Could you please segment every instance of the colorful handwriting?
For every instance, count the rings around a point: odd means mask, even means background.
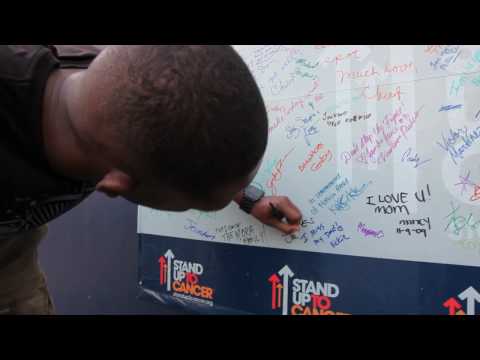
[[[449,154],[452,161],[457,166],[457,159],[464,159],[464,153],[473,146],[473,145],[480,137],[480,125],[474,129],[468,129],[467,127],[455,129],[449,129],[448,135],[442,134],[442,142],[436,142],[440,147]]]
[[[358,48],[345,54],[343,53],[339,53],[334,56],[335,57],[328,58],[328,57],[324,59],[324,63],[335,63],[336,66],[339,63],[349,59],[360,59],[359,52]]]
[[[268,182],[267,184],[267,188],[271,189],[272,195],[276,195],[277,193],[277,185],[279,181],[282,177],[283,168],[286,160],[289,155],[293,152],[295,148],[292,148],[282,159],[278,160],[272,173],[272,177],[271,178]]]
[[[310,151],[307,157],[298,167],[300,172],[304,172],[306,168],[314,159],[318,155],[319,159],[312,164],[311,163],[310,170],[313,171],[317,171],[327,162],[331,160],[333,156],[331,150],[328,149],[326,152],[320,152],[320,150],[324,149],[324,144],[317,144],[314,149]]]
[[[446,105],[442,106],[439,110],[439,112],[452,110],[457,109],[458,109],[462,108],[462,104],[459,104],[455,105]]]
[[[457,96],[459,92],[467,83],[468,82],[475,86],[480,87],[480,75],[477,75],[469,79],[467,75],[463,75],[458,78],[454,79],[451,84],[450,89],[449,95],[452,96],[452,95]]]
[[[305,59],[297,59],[296,63],[301,66],[305,67],[309,69],[313,69],[319,66],[319,62],[313,64],[309,62]]]
[[[345,178],[340,182],[340,175],[338,174],[331,181],[312,197],[309,201],[312,205],[311,214],[316,215],[319,211],[317,207],[323,208],[329,205],[328,210],[335,214],[338,211],[345,211],[350,209],[350,204],[362,194],[371,183],[371,181],[367,183],[362,184],[359,188],[355,186],[350,186],[348,178]]]
[[[190,231],[194,233],[195,234],[199,235],[204,238],[211,241],[215,240],[215,235],[213,235],[209,234],[206,230],[203,230],[199,228],[197,223],[194,221],[190,219],[188,219],[186,220],[190,223],[189,224],[184,226],[185,229]]]
[[[311,96],[318,88],[320,86],[320,82],[317,80],[315,80],[313,84],[313,88],[307,93],[307,96]],[[317,95],[320,95],[322,97],[324,96],[320,94]]]
[[[412,61],[408,63],[394,64],[386,64],[384,70],[386,74],[398,73],[402,73],[416,69],[413,61]]]
[[[472,186],[473,188],[473,194],[469,199],[471,202],[476,201],[480,199],[480,186],[474,183],[470,180],[470,169],[467,174],[465,176],[459,175],[460,181],[460,182],[453,185],[458,186],[462,186],[461,190],[461,194],[462,196],[465,191],[467,191],[467,186],[471,188]]]
[[[289,115],[301,109],[305,109],[305,101],[302,99],[297,99],[292,101],[287,105],[281,105],[277,104],[272,106],[273,105],[267,105],[267,113],[271,116],[276,116],[274,121],[269,124],[269,128],[268,130],[269,134],[286,122],[287,122]]]
[[[404,73],[415,69],[414,63],[413,62],[406,63],[385,65],[383,69],[379,69],[374,66],[376,65],[370,65],[370,67],[359,71],[351,71],[337,70],[336,72],[339,78],[341,85],[347,79],[354,80],[363,79],[367,79],[373,77],[378,77],[382,75],[382,74],[388,76],[392,74]]]
[[[478,185],[474,185],[474,193],[471,197],[470,200],[472,201],[476,201],[476,200],[480,199],[480,186]]]
[[[311,146],[310,137],[314,135],[319,133],[319,129],[314,125],[302,125],[300,126],[287,126],[286,130],[287,134],[286,138],[289,139],[297,139],[300,134],[302,134],[307,145],[307,146]]]
[[[372,229],[367,228],[366,225],[361,222],[360,222],[357,227],[357,230],[366,237],[371,236],[377,238],[382,238],[384,237],[384,233],[382,230],[378,231],[376,231]]]
[[[309,222],[301,227],[305,228],[300,235],[295,234],[287,235],[283,236],[286,242],[290,244],[295,240],[303,240],[304,244],[310,241],[317,245],[321,242],[325,243],[327,241],[329,242],[330,246],[334,248],[350,238],[343,233],[344,229],[342,225],[335,221],[335,223],[329,226],[322,223],[316,224],[314,219],[312,217]]]
[[[337,70],[336,72],[339,77],[341,85],[346,79],[356,80],[380,75],[373,65],[372,64],[371,68],[365,70],[359,71],[351,71]]]
[[[452,81],[449,92],[449,96],[455,95],[453,96],[458,96],[459,91],[464,87],[467,82],[469,82],[477,87],[480,86],[480,74],[470,79],[467,77],[472,75],[465,74],[458,77]],[[480,63],[480,57],[476,56],[480,53],[477,51],[463,67],[464,72],[473,71],[476,66]]]
[[[351,238],[345,235],[346,234],[342,234],[338,236],[337,235],[336,239],[330,242],[330,245],[334,248],[336,247],[345,241],[350,239]]]
[[[402,138],[408,139],[407,135],[411,130],[418,119],[420,112],[423,108],[423,106],[414,113],[404,113],[400,106],[393,114],[387,114],[384,118],[382,122],[378,122],[372,131],[367,132],[362,135],[359,140],[353,144],[353,149],[341,154],[346,165],[353,159],[359,162],[366,164],[372,163],[377,164],[385,163],[399,145]],[[384,151],[381,150],[386,147]]]
[[[300,69],[296,69],[295,72],[295,74],[302,78],[306,78],[317,79],[317,76],[306,71],[301,71]]]
[[[401,101],[401,95],[405,93],[401,91],[401,90],[400,86],[397,86],[393,91],[391,90],[382,90],[379,84],[376,88],[376,89],[374,94],[368,93],[370,88],[370,86],[366,86],[366,87],[362,89],[361,97],[362,97],[367,100],[375,100],[379,102],[382,101],[389,101],[393,99],[398,99],[396,100]]]
[[[309,231],[309,235],[313,238],[313,241],[316,245],[320,242],[325,242],[326,239],[331,241],[330,245],[333,247],[337,246],[339,243],[332,245],[332,242],[337,242],[342,234],[338,234],[344,231],[343,227],[336,222],[328,227],[326,227],[322,224],[321,224],[314,228]]]
[[[461,190],[461,194],[462,196],[464,192],[467,191],[467,186],[469,186],[471,187],[476,185],[470,180],[470,170],[468,170],[468,172],[465,176],[459,175],[460,181],[460,182],[453,185],[457,186],[461,185],[462,186]]]
[[[337,172],[337,175],[331,180],[319,191],[315,194],[314,195],[309,201],[312,205],[317,201],[340,180],[341,176]],[[347,182],[348,184],[348,179],[345,179]]]
[[[352,207],[350,205],[352,201],[356,200],[367,188],[371,183],[371,182],[362,184],[360,188],[356,187],[352,187],[347,191],[343,194],[338,197],[337,198],[333,208],[329,208],[329,210],[336,214],[336,211],[343,211],[348,210]]]
[[[456,208],[453,202],[451,202],[452,211],[445,217],[448,221],[447,225],[444,230],[458,236],[462,230],[470,230],[475,231],[480,225],[480,220],[474,220],[471,212],[466,216],[459,215],[459,210],[461,206],[459,204]]]
[[[427,45],[423,52],[425,52],[429,54],[438,54],[438,52],[445,46],[443,45]]]
[[[402,162],[406,162],[415,163],[414,168],[418,168],[419,166],[424,164],[432,160],[433,159],[426,159],[422,161],[417,153],[413,153],[413,152],[412,148],[408,148],[404,153],[401,160]]]
[[[430,62],[430,66],[435,70],[439,69],[446,71],[449,66],[453,64],[461,53],[460,46],[447,46],[441,50],[439,56]]]

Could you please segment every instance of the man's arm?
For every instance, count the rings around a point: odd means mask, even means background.
[[[302,217],[300,210],[292,203],[288,197],[282,196],[265,196],[255,203],[250,214],[264,224],[274,227],[286,234],[291,234],[299,230]],[[284,214],[287,221],[286,223],[279,220],[272,214],[272,209],[271,204]],[[240,205],[244,193],[243,190],[234,197],[234,201]]]

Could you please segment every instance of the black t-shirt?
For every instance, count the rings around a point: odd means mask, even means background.
[[[9,236],[38,227],[49,222],[77,205],[94,190],[94,184],[74,181],[58,175],[49,167],[44,151],[41,130],[41,121],[43,99],[47,81],[53,71],[60,68],[86,68],[101,50],[93,46],[0,45],[0,237]]]

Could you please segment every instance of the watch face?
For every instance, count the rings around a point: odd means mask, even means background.
[[[253,186],[249,186],[245,189],[245,193],[246,197],[255,201],[263,197],[264,196],[264,192],[261,190]]]

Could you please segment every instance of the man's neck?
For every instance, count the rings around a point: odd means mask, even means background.
[[[48,80],[44,98],[42,119],[43,139],[45,153],[48,161],[52,169],[60,175],[77,180],[98,180],[98,176],[92,167],[92,159],[88,157],[80,143],[78,136],[75,129],[73,116],[81,116],[72,112],[75,107],[76,97],[75,87],[79,86],[82,79],[83,71],[73,70],[56,70]]]

